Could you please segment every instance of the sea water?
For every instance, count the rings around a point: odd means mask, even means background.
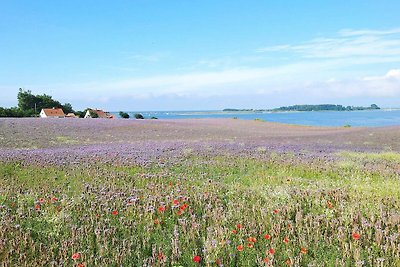
[[[135,113],[140,113],[146,118],[155,117],[159,119],[174,119],[227,118],[249,120],[253,120],[257,119],[272,122],[276,122],[290,124],[294,124],[316,126],[383,126],[400,125],[400,109],[383,109],[379,110],[349,111],[319,111],[297,112],[234,112],[212,111],[139,111],[127,112],[133,119]],[[113,112],[114,114],[118,116],[118,112]]]

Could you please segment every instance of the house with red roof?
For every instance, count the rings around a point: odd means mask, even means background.
[[[65,118],[65,115],[62,109],[60,108],[43,108],[40,113],[40,117],[43,118]]]
[[[115,118],[114,115],[111,114],[102,110],[98,109],[88,109],[85,114],[84,118],[93,118],[93,114],[97,114],[97,117],[100,118],[106,118],[110,119]]]

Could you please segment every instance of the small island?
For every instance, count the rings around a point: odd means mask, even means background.
[[[273,109],[235,109],[231,108],[223,109],[224,112],[272,112],[295,111],[350,111],[371,110],[377,110],[381,109],[375,104],[370,104],[372,105],[368,107],[354,106],[347,106],[331,104],[320,104],[318,105],[299,105],[285,106]]]

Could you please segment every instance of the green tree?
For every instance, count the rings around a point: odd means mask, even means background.
[[[121,111],[120,110],[119,114],[121,118],[129,119],[130,117],[130,115],[128,113]]]
[[[66,104],[62,105],[62,108],[64,112],[64,113],[68,114],[66,113],[74,113],[75,111],[73,109],[71,104],[69,103],[64,103]]]
[[[23,117],[27,116],[22,110],[17,107],[8,108],[4,108],[0,107],[0,117]]]
[[[72,104],[68,103],[63,105],[58,101],[53,99],[52,96],[44,94],[42,95],[33,95],[31,91],[29,90],[26,91],[20,88],[17,96],[18,102],[18,108],[26,114],[27,116],[38,115],[42,108],[62,108],[65,113],[73,112]]]
[[[36,97],[32,94],[30,90],[26,91],[25,91],[21,88],[20,88],[17,96],[18,104],[18,108],[23,111],[31,115],[33,115],[35,110],[35,105],[37,101]]]
[[[380,109],[380,107],[379,107],[375,104],[371,104],[371,109]]]
[[[85,118],[84,117],[86,113],[86,111],[76,111],[73,113],[81,118]]]
[[[133,116],[137,119],[144,119],[143,115],[139,113],[137,113]]]
[[[98,118],[99,117],[97,113],[92,110],[89,111],[91,118]]]

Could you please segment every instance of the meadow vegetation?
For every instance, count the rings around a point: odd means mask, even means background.
[[[142,161],[129,161],[116,153],[112,160],[105,160],[104,153],[85,161],[80,158],[75,162],[31,161],[25,156],[2,155],[0,166],[0,262],[7,266],[400,266],[400,154],[395,151],[356,151],[352,149],[318,153],[305,145],[308,150],[273,150],[266,147],[248,150],[243,139],[243,144],[235,148],[202,149],[192,144],[177,146],[167,145],[161,153]],[[65,142],[57,145],[80,149],[78,144]],[[50,151],[60,152],[49,142]]]

